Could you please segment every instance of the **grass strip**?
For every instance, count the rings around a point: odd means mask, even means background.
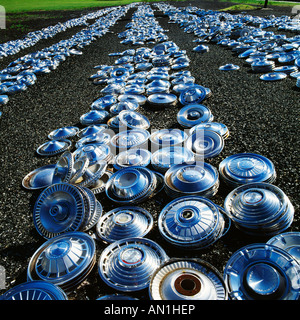
[[[218,10],[221,11],[242,11],[251,10],[255,10],[261,7],[257,7],[250,5],[245,4],[241,4],[239,5],[235,5],[222,9]]]
[[[218,0],[221,2],[231,2],[237,4],[237,3],[253,5],[263,6],[265,2],[264,0],[236,0],[232,1],[228,0]],[[298,4],[299,6],[299,2],[278,1],[277,1],[268,1],[268,6],[275,6],[288,7],[292,7]]]
[[[73,10],[90,8],[101,7],[114,6],[125,5],[134,2],[141,2],[141,0],[94,0],[32,0],[1,0],[0,5],[4,7],[6,13],[28,12],[39,11],[44,11],[67,10]],[[157,0],[148,0],[145,2],[154,2]]]

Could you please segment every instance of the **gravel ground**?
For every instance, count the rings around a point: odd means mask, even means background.
[[[99,64],[114,64],[115,57],[108,57],[109,53],[123,51],[131,47],[120,44],[117,34],[124,30],[135,9],[131,9],[106,35],[83,49],[84,55],[69,58],[55,71],[43,76],[39,76],[37,83],[26,91],[11,97],[9,103],[1,108],[3,114],[0,121],[0,155],[1,159],[0,214],[0,263],[6,270],[6,287],[0,294],[19,283],[26,281],[26,271],[29,260],[35,251],[45,240],[39,236],[33,224],[32,210],[39,193],[25,190],[21,187],[22,180],[26,174],[39,167],[56,162],[59,156],[50,158],[40,157],[35,152],[38,146],[47,141],[47,136],[52,130],[65,126],[80,126],[79,119],[82,114],[87,112],[92,101],[100,95],[100,87],[92,84],[87,78],[96,71],[92,68]],[[277,172],[277,179],[275,184],[287,194],[295,208],[294,222],[288,231],[299,231],[300,223],[298,213],[300,204],[299,187],[299,161],[297,152],[300,148],[297,133],[299,129],[299,91],[295,86],[295,81],[290,78],[280,82],[268,83],[259,80],[259,76],[250,72],[249,68],[229,50],[214,44],[209,44],[209,52],[202,55],[191,50],[196,44],[192,42],[194,36],[183,32],[178,25],[168,23],[168,18],[156,10],[155,14],[161,26],[168,31],[169,40],[173,40],[182,50],[186,50],[191,61],[189,69],[196,80],[195,82],[211,89],[213,95],[204,103],[211,109],[216,121],[227,124],[231,135],[225,142],[225,147],[221,154],[209,162],[217,167],[222,160],[233,153],[250,152],[261,154],[272,160]],[[269,240],[246,236],[232,227],[226,236],[205,251],[190,251],[174,249],[160,237],[156,223],[147,237],[161,244],[170,257],[198,257],[209,262],[221,272],[232,254],[244,245]],[[75,291],[68,295],[71,300],[93,300],[102,295],[116,292],[101,282],[96,265],[88,277]],[[178,127],[176,115],[181,106],[154,111],[147,105],[140,110],[150,121],[154,129]],[[24,50],[19,54],[0,61],[0,69],[5,68],[9,62],[21,56],[70,37],[79,30],[72,29],[58,35],[51,40],[39,42],[35,47]],[[163,206],[170,200],[161,192],[153,199],[140,205],[152,213],[155,221]],[[230,5],[225,3],[195,1],[175,3],[181,6],[192,4],[205,9],[218,9]],[[254,15],[278,15],[289,14],[285,8],[272,8],[272,10],[256,10],[250,13]],[[221,206],[229,190],[221,184],[218,194],[212,200]],[[234,63],[241,67],[238,72],[220,72],[218,67],[227,63]],[[115,206],[104,198],[98,197],[106,212]],[[129,295],[142,299],[148,299],[148,290]],[[103,243],[97,241],[97,258],[105,247]],[[36,25],[37,29],[44,27]]]

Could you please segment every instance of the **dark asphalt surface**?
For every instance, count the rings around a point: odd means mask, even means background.
[[[93,100],[100,96],[100,86],[94,86],[87,78],[96,71],[92,67],[101,64],[114,64],[115,57],[107,56],[112,52],[120,52],[132,47],[120,44],[117,34],[125,30],[125,26],[130,20],[135,9],[131,9],[106,35],[83,49],[83,55],[69,58],[50,74],[39,76],[37,83],[26,91],[10,97],[9,103],[1,108],[3,114],[0,120],[0,159],[1,163],[0,210],[0,265],[4,267],[6,272],[6,290],[0,290],[0,294],[18,284],[26,281],[26,269],[31,256],[45,240],[39,236],[33,224],[32,210],[39,193],[24,190],[21,185],[23,177],[33,170],[47,164],[55,163],[59,156],[48,158],[38,156],[35,151],[37,147],[48,140],[47,135],[55,129],[65,126],[80,126],[79,117],[88,111]],[[259,80],[259,76],[250,72],[247,66],[229,50],[214,44],[209,44],[209,52],[202,55],[191,50],[197,45],[192,42],[194,36],[183,32],[177,24],[168,24],[168,18],[156,10],[155,14],[161,26],[166,30],[170,40],[174,41],[182,50],[186,50],[191,61],[189,68],[197,83],[211,89],[213,95],[204,103],[211,109],[216,121],[226,124],[230,132],[230,136],[225,142],[225,147],[220,155],[208,162],[217,167],[224,158],[235,153],[250,152],[261,154],[273,161],[277,172],[277,179],[275,184],[287,194],[295,208],[294,222],[288,231],[300,231],[300,220],[298,215],[300,203],[299,182],[299,91],[295,86],[295,80],[290,78],[280,82],[268,83]],[[180,250],[169,245],[160,237],[156,223],[147,237],[159,243],[170,257],[198,257],[209,262],[221,272],[232,254],[244,245],[269,240],[246,236],[232,227],[226,236],[204,251],[194,251]],[[86,280],[69,295],[69,299],[93,300],[102,295],[116,292],[101,281],[96,265]],[[147,105],[139,110],[149,118],[153,129],[178,127],[176,116],[181,105],[162,110],[153,110]],[[35,47],[24,50],[19,54],[0,61],[0,69],[5,68],[9,62],[29,52],[33,52],[60,40],[70,38],[75,31],[71,29],[48,41],[39,42]],[[155,221],[162,208],[170,200],[163,193],[140,205],[152,213]],[[219,191],[212,200],[221,206],[229,190],[221,184]],[[231,72],[221,72],[218,67],[227,63],[237,64],[241,67],[239,71]],[[253,15],[288,14],[286,10],[274,9],[266,11],[252,11]],[[103,198],[97,197],[103,206],[105,212],[116,206]],[[148,290],[128,294],[141,299],[148,299]],[[97,256],[98,259],[105,245],[97,241]],[[208,3],[193,2],[200,8],[208,9]],[[211,4],[211,9],[218,9]],[[180,7],[186,3],[179,2]]]

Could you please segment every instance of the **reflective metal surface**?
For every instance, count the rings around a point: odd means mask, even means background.
[[[244,185],[238,187],[228,194],[224,202],[224,208],[227,214],[232,220],[237,228],[246,233],[251,235],[264,236],[275,235],[286,230],[291,224],[294,218],[294,208],[289,199],[281,189],[271,184],[257,182],[259,183],[251,183]]]
[[[36,280],[34,281],[25,282],[15,286],[0,296],[0,300],[18,300],[16,301],[23,300],[28,301],[37,300],[41,301],[54,300],[68,300],[66,293],[59,287],[51,283],[44,281]]]
[[[78,176],[77,180],[73,180],[73,183],[78,186],[83,187],[88,187],[92,185],[99,179],[100,179],[106,170],[107,166],[107,162],[103,160],[102,160],[86,167],[85,170],[80,177]]]
[[[177,101],[177,96],[173,94],[160,92],[161,93],[154,93],[149,95],[148,97],[148,101],[152,106],[161,107],[167,107],[175,105]]]
[[[96,199],[94,193],[90,190],[84,187],[78,187],[68,183],[57,183],[49,186],[41,193],[35,203],[33,211],[33,221],[37,231],[40,235],[47,239],[55,237],[61,234],[76,231],[88,230],[96,224],[102,213],[102,206]]]
[[[67,150],[71,147],[72,143],[70,140],[66,139],[61,139],[63,140],[53,140],[46,142],[38,147],[36,151],[39,155],[44,156],[54,156],[63,152]]]
[[[52,183],[55,184],[55,183],[68,182],[71,178],[73,172],[74,160],[73,155],[71,152],[67,151],[62,154],[62,155],[56,163],[53,175]]]
[[[87,145],[83,145],[83,146],[76,149],[73,153],[75,161],[76,161],[85,156],[87,157],[89,161],[89,165],[93,165],[102,160],[104,160],[108,162],[112,157],[111,150],[109,146],[105,144],[89,144]]]
[[[115,158],[114,161],[114,168],[119,169],[132,166],[142,166],[146,167],[149,165],[151,158],[151,152],[145,149],[139,148],[135,149],[132,149],[120,152]]]
[[[27,189],[30,190],[36,190],[45,188],[51,185],[52,185],[54,172],[55,172],[56,164],[51,164],[36,169],[29,173],[23,178],[22,182],[22,186]]]
[[[67,139],[75,136],[79,130],[79,128],[78,127],[70,126],[68,127],[64,127],[54,130],[48,134],[48,138],[54,140]]]
[[[258,73],[267,73],[272,72],[272,71],[275,67],[275,63],[274,61],[270,61],[264,60],[263,61],[259,60],[260,61],[255,61],[251,64],[251,68],[253,72]]]
[[[174,200],[167,204],[162,210],[158,219],[158,227],[160,232],[165,239],[173,245],[190,249],[204,249],[211,245],[221,237],[225,229],[225,221],[223,216],[215,204],[211,201],[203,197],[193,196],[185,196]]]
[[[134,94],[122,94],[118,96],[118,100],[121,101],[127,101],[135,103],[138,103],[140,105],[144,105],[147,99],[144,95]]]
[[[219,155],[222,151],[224,147],[224,139],[218,132],[207,129],[198,129],[193,132],[191,136],[187,140],[186,147],[193,152],[196,159],[202,161],[205,159],[213,158]]]
[[[99,98],[94,101],[91,105],[91,109],[94,110],[104,110],[108,111],[108,107],[109,108],[117,102],[117,100],[115,96],[113,95],[106,95],[104,96]]]
[[[133,167],[124,168],[118,171],[112,175],[106,184],[105,190],[108,198],[113,201],[119,203],[139,203],[144,201],[150,198],[154,194],[156,189],[158,185],[157,180],[155,173],[148,169],[144,167],[140,167],[132,166]]]
[[[273,72],[275,73],[268,73],[264,74],[261,76],[260,77],[261,80],[266,81],[276,81],[285,79],[287,76],[287,74],[278,72]]]
[[[80,130],[77,134],[77,135],[80,139],[86,136],[91,136],[89,135],[97,134],[101,132],[105,131],[105,129],[109,126],[102,124],[100,125],[91,125],[84,128]]]
[[[298,300],[300,293],[299,279],[300,277],[300,265],[288,253],[281,249],[272,245],[263,244],[252,244],[244,247],[235,252],[228,261],[225,267],[224,274],[224,279],[229,291],[230,298],[234,300]]]
[[[204,53],[209,51],[209,47],[205,45],[199,45],[193,48],[193,51],[201,53]]]
[[[131,129],[133,130],[122,131],[111,138],[111,143],[115,148],[126,149],[127,149],[135,147],[144,147],[147,143],[150,136],[150,134],[147,130],[143,129]]]
[[[225,71],[229,71],[238,70],[241,68],[237,65],[231,64],[226,64],[224,65],[219,67],[219,70]]]
[[[76,148],[79,148],[85,145],[94,144],[106,144],[108,145],[110,143],[111,137],[109,133],[104,131],[102,131],[95,134],[87,135],[78,140],[75,145]]]
[[[228,293],[222,276],[217,269],[207,262],[200,259],[186,259],[172,258],[157,269],[151,278],[149,289],[149,295],[152,300],[228,300]]]
[[[137,291],[147,288],[149,284],[151,275],[160,265],[168,259],[168,257],[163,249],[158,244],[151,240],[144,238],[127,238],[127,239],[116,241],[104,249],[98,262],[98,269],[100,277],[106,284],[120,291]]]
[[[151,133],[150,138],[151,143],[160,148],[164,147],[168,147],[181,146],[187,140],[188,136],[185,132],[179,129],[161,129]]]
[[[83,125],[90,125],[94,124],[94,125],[106,123],[105,122],[108,120],[109,114],[107,111],[103,110],[99,111],[100,110],[92,110],[84,114],[80,117],[80,123]]]
[[[121,44],[130,47],[126,51],[109,53],[111,64],[94,66],[95,73],[89,77],[93,90],[101,95],[88,106],[91,110],[80,117],[80,127],[62,127],[47,134],[50,141],[39,147],[37,154],[50,156],[63,153],[56,163],[36,169],[23,178],[23,187],[30,190],[42,189],[34,207],[33,218],[38,234],[49,240],[34,253],[28,268],[29,287],[42,279],[46,283],[42,288],[19,292],[14,298],[53,298],[51,290],[46,292],[46,284],[54,283],[67,290],[72,290],[84,280],[95,264],[95,246],[88,234],[109,245],[103,250],[98,266],[101,279],[115,290],[134,291],[145,289],[150,284],[149,297],[156,299],[184,299],[223,300],[228,299],[224,282],[213,267],[199,259],[168,259],[162,248],[151,240],[143,239],[155,222],[163,239],[180,249],[206,249],[226,234],[232,220],[238,229],[252,236],[274,236],[265,244],[256,244],[242,249],[229,261],[224,274],[232,299],[299,299],[299,269],[293,260],[299,260],[298,233],[280,233],[291,226],[294,216],[294,209],[288,197],[278,188],[272,185],[276,176],[274,166],[268,159],[249,153],[226,158],[219,166],[220,173],[211,165],[222,151],[229,131],[223,123],[212,122],[213,116],[208,108],[200,104],[212,94],[210,89],[199,85],[188,69],[192,58],[203,59],[199,53],[209,52],[208,44],[214,43],[238,57],[253,79],[268,81],[287,79],[284,85],[291,83],[300,88],[300,81],[297,71],[300,66],[299,53],[299,36],[292,37],[291,33],[300,29],[290,16],[257,17],[244,13],[236,15],[189,6],[180,7],[165,3],[149,4],[135,4],[106,8],[97,14],[93,13],[55,26],[28,33],[24,38],[0,45],[0,60],[32,46],[42,39],[48,39],[74,26],[82,28],[71,38],[17,59],[0,72],[0,105],[6,104],[10,96],[30,89],[40,76],[45,77],[70,57],[76,58],[84,53],[83,48],[113,30],[109,28],[130,9],[137,9],[126,23],[125,31],[118,34]],[[174,42],[169,40],[167,30],[163,30],[156,19],[158,11],[168,16],[169,21],[193,36],[198,46],[189,51],[180,49]],[[151,116],[160,118],[159,108],[175,108],[178,102],[182,106],[178,114],[178,124],[173,123],[171,127],[189,128],[189,137],[181,130],[166,128],[150,135],[150,122],[139,108]],[[236,188],[225,200],[225,210],[208,199],[217,193],[219,186],[219,175],[228,186]],[[146,205],[149,211],[132,205],[149,199],[164,188],[166,193]],[[149,209],[165,202],[164,196],[175,198],[163,208],[159,217]],[[239,66],[227,63],[220,70],[239,70]],[[113,129],[117,134],[110,140],[109,129]],[[151,155],[148,140],[157,151]],[[70,139],[77,136],[78,140],[73,147]],[[275,31],[289,30],[288,36]],[[203,84],[211,77],[203,74]],[[105,209],[111,210],[103,215],[102,200]],[[117,297],[105,295],[104,300]],[[129,206],[116,208],[116,204]]]
[[[179,102],[183,105],[194,104],[199,104],[204,100],[207,98],[207,91],[205,87],[199,85],[196,85],[188,87],[182,91],[179,98]]]
[[[219,177],[217,169],[211,165],[207,163],[202,162],[196,162],[196,164],[188,164],[184,163],[171,166],[169,170],[165,174],[165,190],[168,195],[173,198],[178,197],[185,195],[194,195],[203,196],[209,198],[213,196],[217,193],[219,185]]]
[[[177,120],[180,125],[184,128],[190,128],[197,125],[197,124],[209,122],[213,121],[213,116],[210,109],[207,107],[203,105],[199,104],[190,104],[180,109],[177,115]]]
[[[295,232],[285,232],[274,236],[270,239],[267,242],[267,244],[273,245],[284,250],[290,254],[294,259],[300,263],[300,232],[293,231]]]
[[[105,171],[101,177],[92,184],[89,187],[89,188],[95,195],[100,194],[105,192],[106,183],[107,183],[109,179],[112,175],[113,174],[109,171]]]
[[[119,115],[119,119],[123,126],[130,129],[136,129],[134,128],[141,129],[147,129],[150,127],[150,123],[149,119],[145,116],[135,111],[127,110],[123,110],[125,111],[121,111]]]
[[[42,192],[36,201],[33,212],[33,216],[34,224],[38,232],[45,238],[51,238],[63,232],[75,231],[78,230],[84,218],[84,200],[79,190],[75,186],[68,184],[61,183],[59,184],[51,185]]]
[[[27,274],[28,281],[39,280],[43,280],[61,287],[64,291],[68,292],[79,285],[87,276],[89,274],[95,263],[95,242],[89,235],[83,232],[71,232],[58,236],[48,240],[38,248],[31,258],[28,265]]]
[[[6,95],[2,95],[1,93],[0,98],[0,105],[4,105],[8,103],[9,99],[10,98]]]
[[[192,135],[196,130],[207,129],[212,131],[216,131],[218,134],[222,136],[224,140],[228,138],[230,134],[228,127],[225,124],[217,122],[205,122],[196,125],[190,128],[189,133],[189,135]]]
[[[111,210],[102,216],[100,220],[98,221],[96,229],[97,234],[103,241],[111,243],[119,240],[131,237],[142,237],[146,236],[153,226],[153,218],[151,214],[146,210],[139,207],[127,206],[125,207],[121,207]]]
[[[110,112],[115,115],[119,114],[121,111],[128,110],[134,111],[138,109],[139,108],[139,104],[136,102],[122,101],[115,104],[110,107]]]
[[[219,169],[220,177],[228,186],[236,187],[242,184],[257,182],[262,182],[273,183],[276,178],[276,173],[274,165],[271,160],[261,155],[256,154],[252,153],[241,153],[239,154],[232,155],[226,158],[219,164]]]
[[[178,146],[172,146],[170,147],[163,147],[162,149],[158,150],[152,154],[151,159],[151,164],[154,169],[160,172],[165,173],[171,166],[184,163],[194,163],[195,159],[193,153],[185,148]]]

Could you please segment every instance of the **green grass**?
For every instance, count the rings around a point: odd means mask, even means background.
[[[250,5],[245,4],[241,4],[239,5],[235,5],[222,9],[218,10],[221,11],[239,11],[254,10],[258,8],[259,7],[257,7]]]
[[[221,2],[226,2],[239,3],[253,5],[263,6],[265,2],[264,0],[231,0],[233,1],[227,0],[218,0]],[[277,6],[288,7],[292,7],[298,4],[297,2],[279,1],[268,1],[268,6]]]
[[[24,12],[39,11],[62,10],[73,10],[78,9],[98,7],[113,6],[124,5],[128,4],[132,2],[138,2],[139,0],[136,1],[132,0],[0,0],[0,4],[5,8],[6,13]]]
[[[8,13],[24,12],[41,11],[64,10],[72,10],[97,7],[113,6],[124,5],[128,4],[132,2],[139,2],[143,0],[0,0],[0,5],[4,7],[7,14]],[[228,2],[262,6],[264,5],[264,0],[218,0],[224,2]],[[268,5],[287,6],[293,6],[297,3],[283,1],[269,1]],[[158,1],[160,0],[146,0],[146,2]],[[201,2],[199,2],[199,6],[201,6]]]

